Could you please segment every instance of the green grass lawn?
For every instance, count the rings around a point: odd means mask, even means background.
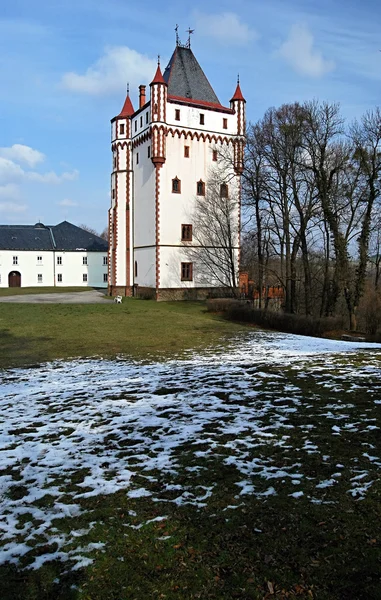
[[[206,311],[203,303],[179,302],[157,303],[149,300],[125,299],[122,304],[57,304],[0,303],[0,368],[33,364],[58,358],[87,357],[96,356],[113,357],[122,353],[137,358],[172,356],[185,350],[193,348],[199,349],[243,329],[240,325],[228,322]]]

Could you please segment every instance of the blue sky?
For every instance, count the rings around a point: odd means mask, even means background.
[[[39,220],[47,224],[56,224],[65,219],[75,224],[86,224],[100,232],[105,228],[110,201],[109,188],[111,165],[110,140],[110,119],[119,113],[125,98],[126,81],[130,82],[131,96],[136,107],[138,85],[152,80],[158,53],[164,68],[175,46],[175,24],[179,24],[180,38],[185,41],[187,27],[195,28],[191,47],[222,103],[226,106],[235,88],[238,71],[243,93],[247,101],[247,117],[252,121],[259,119],[267,108],[289,102],[316,99],[340,102],[344,116],[350,121],[380,103],[381,83],[381,36],[379,31],[381,4],[376,0],[312,0],[237,0],[233,3],[223,0],[191,3],[118,0],[14,0],[0,7],[0,223],[32,224]]]

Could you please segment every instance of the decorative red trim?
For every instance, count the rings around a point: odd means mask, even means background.
[[[201,140],[205,142],[207,141],[210,143],[215,142],[213,143],[230,144],[234,144],[236,136],[229,136],[231,137],[223,136],[201,132],[196,131],[192,132],[186,130],[172,129],[171,127],[166,129],[166,135],[171,134],[173,138],[176,134],[179,138],[183,136],[186,140],[189,136],[191,140],[196,139],[197,141]]]
[[[160,284],[160,250],[159,246],[160,242],[160,198],[159,200],[160,192],[160,171],[161,165],[156,163],[155,168],[155,212],[156,222],[155,226],[156,232],[156,278],[156,293],[157,295]]]
[[[213,110],[219,112],[223,112],[229,114],[234,114],[235,111],[232,109],[216,103],[193,99],[177,96],[172,95],[168,95],[167,98],[168,102],[175,103],[179,103],[184,105],[195,106],[200,108],[204,108]]]
[[[129,148],[126,151],[126,220],[125,224],[126,230],[126,286],[128,287],[131,285],[130,282],[131,277],[130,268],[131,239],[130,238],[130,184],[131,152]]]

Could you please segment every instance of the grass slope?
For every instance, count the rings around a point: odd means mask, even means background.
[[[206,345],[215,343],[224,336],[239,331],[243,326],[227,322],[216,316],[206,312],[203,303],[175,302],[157,303],[149,300],[125,299],[122,304],[81,304],[53,305],[2,303],[0,310],[0,368],[33,364],[58,358],[101,356],[112,357],[122,353],[137,358],[173,355],[189,348],[201,348]]]

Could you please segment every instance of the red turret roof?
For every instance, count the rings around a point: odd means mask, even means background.
[[[245,100],[242,94],[239,82],[238,81],[237,86],[235,92],[231,100],[232,101],[238,100],[245,101]]]
[[[151,83],[150,85],[159,83],[167,85],[166,81],[164,79],[160,68],[160,64],[158,64],[156,72],[154,78]]]
[[[134,110],[131,100],[129,96],[129,93],[127,93],[127,96],[124,104],[122,110],[118,116],[121,117],[128,117],[132,116],[135,111]]]

